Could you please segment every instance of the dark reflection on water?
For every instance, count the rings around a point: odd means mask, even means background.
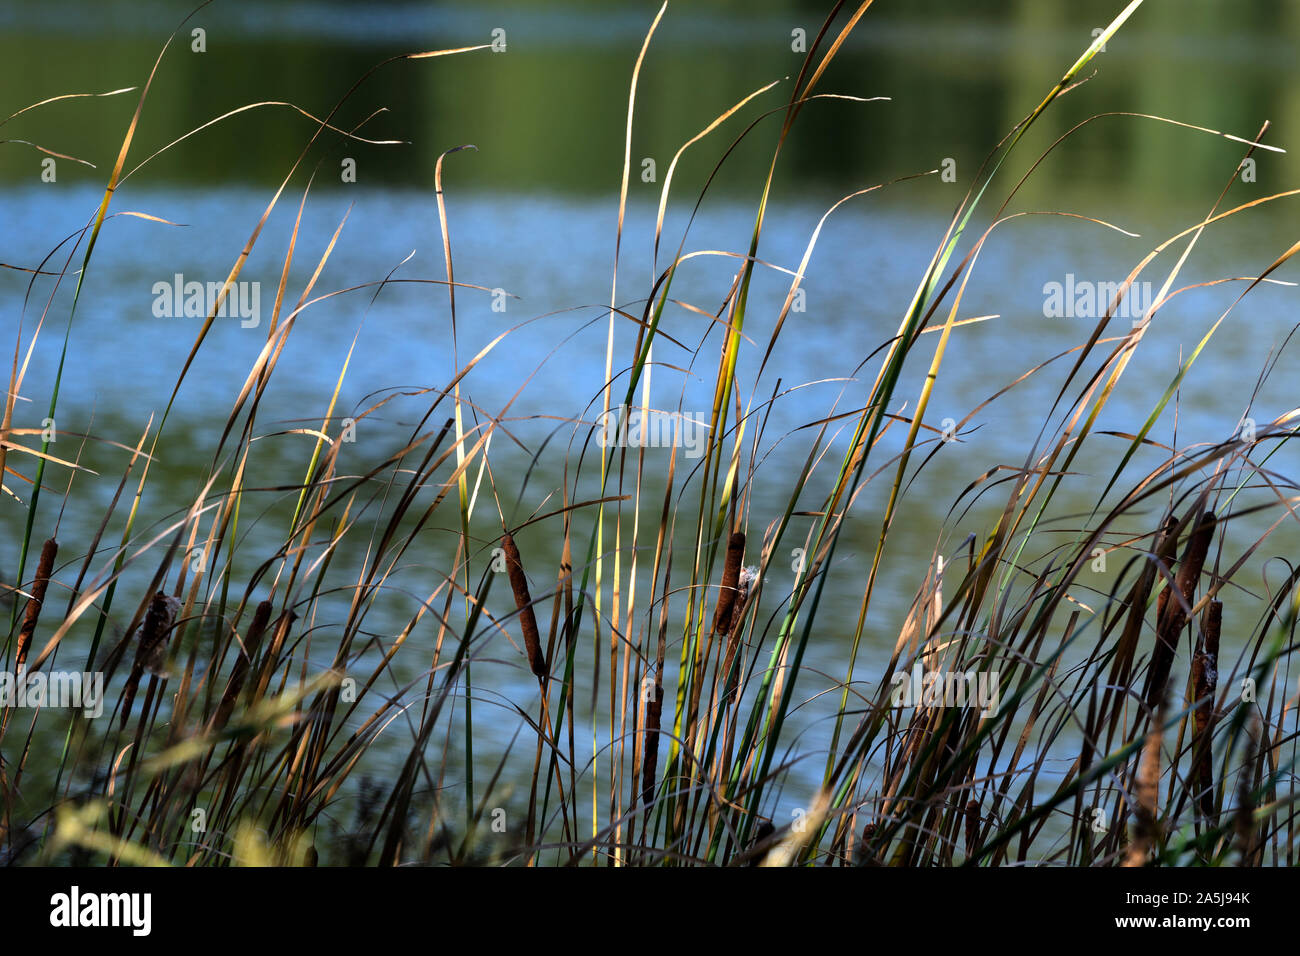
[[[284,99],[321,116],[374,64],[396,53],[490,43],[495,29],[505,29],[506,51],[392,65],[372,76],[337,113],[338,126],[352,128],[381,106],[389,110],[364,125],[366,136],[410,141],[403,148],[323,143],[325,184],[343,154],[358,160],[360,178],[390,185],[427,185],[432,162],[443,149],[469,141],[480,151],[455,167],[455,182],[494,189],[599,192],[617,189],[630,67],[655,4],[225,4],[217,2],[193,19],[206,31],[206,53],[191,53],[189,33],[179,37],[154,83],[133,155],[142,156],[217,115],[251,102]],[[983,4],[882,3],[870,9],[821,89],[864,97],[888,96],[890,103],[822,102],[806,110],[782,166],[786,189],[836,191],[935,167],[950,156],[964,175],[1036,103],[1118,5],[1111,0],[1058,4],[1009,0]],[[1235,2],[1229,16],[1211,0],[1184,0],[1176,4],[1149,4],[1110,45],[1085,92],[1065,97],[1042,122],[1033,141],[1041,146],[1093,113],[1116,110],[1148,112],[1248,136],[1269,118],[1279,140],[1300,121],[1292,54],[1300,34],[1300,6],[1281,2]],[[758,102],[780,106],[800,65],[791,30],[817,31],[820,4],[768,3],[671,5],[644,66],[632,155],[666,164],[677,147],[732,103],[768,82],[787,79]],[[0,80],[14,109],[55,93],[99,91],[144,83],[166,30],[183,19],[188,3],[12,5],[0,15]],[[1219,181],[1240,150],[1219,140],[1112,118],[1091,126],[1064,155],[1041,168],[1027,198],[1109,194],[1169,204],[1211,178]],[[201,134],[150,164],[153,183],[276,182],[302,146],[309,122],[272,107],[242,116]],[[22,118],[22,137],[99,164],[111,164],[134,98],[61,103]],[[749,148],[740,148],[718,186],[751,192],[766,163],[777,123],[771,120]],[[7,184],[36,178],[36,153],[11,146],[0,153],[0,175]],[[695,182],[713,166],[722,145],[687,155],[682,181]],[[66,164],[64,180],[101,182],[104,173]],[[1268,157],[1268,175],[1285,179],[1295,160]]]

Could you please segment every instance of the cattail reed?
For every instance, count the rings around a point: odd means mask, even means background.
[[[979,844],[980,805],[977,800],[971,799],[965,807],[965,829],[966,851],[969,856]]]
[[[247,676],[249,669],[268,625],[272,606],[270,600],[264,600],[257,606],[245,640],[234,665],[231,676],[211,723],[211,729],[220,730],[228,721]]]
[[[267,649],[262,655],[259,663],[257,680],[249,684],[247,693],[249,705],[266,697],[282,649],[293,626],[298,618],[298,614],[292,610],[286,610],[280,614],[272,630],[272,639]]]
[[[1213,774],[1211,759],[1211,744],[1214,727],[1214,699],[1217,688],[1217,663],[1221,630],[1222,602],[1216,600],[1209,603],[1203,617],[1202,639],[1192,665],[1194,696],[1198,702],[1194,715],[1193,780],[1201,813],[1209,820],[1214,817]]]
[[[162,665],[165,655],[166,642],[179,609],[179,601],[158,590],[153,598],[141,630],[135,661],[122,694],[120,726],[124,726],[128,718],[140,680],[147,669],[153,676],[162,676]]]
[[[1135,791],[1134,824],[1133,838],[1122,866],[1127,867],[1141,867],[1147,864],[1159,838],[1157,810],[1163,723],[1163,707],[1159,707],[1151,726],[1141,756]]]
[[[645,729],[646,731],[642,770],[642,791],[641,798],[647,819],[648,818],[656,788],[656,779],[660,725],[664,693],[661,681],[656,676],[653,696],[647,703]]]
[[[1263,779],[1268,746],[1266,735],[1267,731],[1256,715],[1252,714],[1244,729],[1242,761],[1238,775],[1237,805],[1233,819],[1234,842],[1240,854],[1239,865],[1244,867],[1261,865],[1263,846],[1260,825],[1254,817],[1258,807],[1257,794],[1260,784]]]
[[[730,700],[734,698],[739,681],[740,670],[736,665],[736,659],[739,649],[739,630],[732,630],[728,640],[726,652],[721,672],[725,681],[724,700]],[[735,625],[743,614],[751,590],[758,580],[758,569],[754,567],[745,567],[740,572],[733,609],[731,613],[731,624]]]
[[[750,847],[750,851],[753,855],[748,862],[748,866],[756,868],[762,864],[766,851],[764,845],[776,832],[775,826],[769,821],[762,821],[757,826]]]
[[[736,602],[745,546],[745,534],[738,532],[731,535],[727,548],[722,581],[715,614],[714,628],[719,634],[726,635],[731,631],[732,615]]]
[[[503,539],[508,574],[520,620],[520,624],[531,670],[538,678],[545,679],[548,674],[546,659],[540,644],[540,637],[526,576],[522,567],[520,554],[511,534],[506,532]]]
[[[883,865],[879,858],[873,851],[872,846],[879,827],[878,822],[869,822],[864,826],[859,846],[859,853],[862,866],[879,867]]]
[[[1193,603],[1197,586],[1217,523],[1213,512],[1206,511],[1189,537],[1172,586],[1177,592],[1158,604],[1157,639],[1152,655],[1144,698],[1149,709],[1154,709],[1163,698],[1169,675],[1176,652],[1178,638],[1187,622],[1188,613]]]
[[[1167,582],[1172,582],[1172,563],[1177,541],[1177,532],[1178,522],[1171,513],[1166,519],[1157,540],[1156,555],[1161,571],[1160,579]],[[1161,589],[1157,601],[1156,621],[1163,619],[1172,584]]]
[[[43,545],[31,594],[26,606],[24,620],[19,633],[16,651],[15,670],[19,672],[23,669],[45,597],[58,547],[56,540],[50,537]]]

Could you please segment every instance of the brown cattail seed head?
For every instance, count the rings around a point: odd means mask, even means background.
[[[56,540],[51,538],[44,543],[39,560],[30,598],[26,606],[24,620],[18,637],[14,670],[19,671],[23,669],[44,600],[58,548]]]
[[[745,544],[745,534],[738,532],[731,535],[726,554],[722,583],[715,615],[714,627],[717,632],[724,635],[729,634],[732,624],[732,614],[738,594],[738,585],[742,566]]]
[[[548,672],[547,665],[541,646],[540,637],[526,578],[518,549],[511,534],[506,533],[503,538],[503,546],[505,553],[507,570],[520,620],[520,624],[531,671],[540,678],[545,678]]]

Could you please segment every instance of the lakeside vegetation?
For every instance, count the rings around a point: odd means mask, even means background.
[[[859,658],[888,562],[918,559],[895,546],[898,508],[921,469],[948,467],[943,453],[989,396],[969,396],[970,414],[947,427],[929,406],[963,326],[988,320],[963,306],[972,273],[1035,170],[1021,137],[1084,91],[1099,54],[1143,4],[1128,3],[980,164],[957,164],[968,187],[896,327],[861,363],[856,392],[780,442],[798,449],[796,470],[763,470],[772,406],[793,386],[771,375],[803,316],[795,309],[815,234],[801,263],[764,259],[768,201],[812,109],[848,95],[826,84],[828,71],[873,10],[868,3],[834,2],[793,77],[722,104],[680,148],[702,166],[660,165],[655,275],[611,274],[608,355],[580,420],[563,415],[518,469],[510,408],[483,409],[463,393],[487,353],[511,349],[512,323],[480,354],[457,353],[466,301],[500,294],[459,276],[443,166],[466,158],[453,150],[434,161],[443,274],[414,279],[370,275],[349,283],[366,303],[397,282],[418,284],[439,307],[458,374],[416,394],[422,410],[397,446],[359,465],[349,434],[396,399],[382,394],[356,415],[337,407],[346,361],[322,419],[289,431],[258,416],[291,334],[316,303],[345,294],[323,282],[338,233],[308,243],[295,226],[277,289],[262,290],[264,346],[203,457],[206,477],[161,525],[135,520],[178,436],[164,407],[138,435],[78,436],[79,443],[115,442],[125,461],[112,505],[97,526],[60,526],[57,517],[90,475],[40,423],[58,419],[59,398],[24,391],[27,349],[67,348],[93,304],[76,296],[65,315],[47,305],[52,283],[82,287],[123,176],[163,143],[139,148],[158,74],[123,96],[136,102],[97,214],[61,249],[14,265],[32,290],[18,329],[0,438],[4,503],[22,522],[4,655],[8,671],[69,670],[104,676],[104,717],[54,709],[10,708],[0,731],[0,854],[6,863],[154,864],[1010,865],[1288,865],[1295,862],[1296,636],[1300,573],[1270,546],[1295,519],[1294,439],[1300,409],[1251,409],[1231,439],[1172,448],[1151,432],[1257,289],[1294,273],[1290,238],[1252,276],[1225,276],[1241,293],[1167,383],[1159,404],[1120,435],[1095,426],[1163,307],[1188,288],[1187,259],[1215,242],[1215,226],[1300,193],[1238,196],[1239,167],[1228,166],[1203,218],[1148,249],[1095,324],[1082,323],[1075,347],[1026,375],[1059,377],[1059,392],[1015,462],[988,462],[949,509],[952,522],[992,499],[1000,516],[976,535],[938,538],[884,672],[863,678]],[[649,379],[683,363],[671,343],[714,390],[702,455],[601,443],[603,424],[646,405]],[[301,141],[265,144],[283,160],[282,186],[229,260],[234,284],[272,215],[301,219],[322,170],[362,136],[361,78]],[[660,234],[667,206],[692,208],[742,150],[757,198],[748,247],[700,252],[683,236]],[[830,723],[794,733],[808,648],[826,617],[828,589],[851,588],[858,609]],[[893,677],[915,669],[1000,688],[990,709],[891,700]],[[672,9],[659,10],[621,95],[629,131],[617,163],[619,224],[640,159],[631,142],[648,99],[640,71]],[[745,329],[757,272],[777,271],[790,286],[769,340],[754,342]],[[460,64],[491,53],[478,45],[381,61],[373,75],[430,70],[452,86]],[[679,301],[679,273],[704,256],[727,259],[736,271],[712,301]],[[475,695],[475,674],[505,662],[536,685],[503,706]],[[1089,512],[1061,513],[1060,499],[1086,449],[1109,466],[1088,486]],[[306,434],[309,448],[295,474],[264,475],[262,448]],[[1234,144],[1243,160],[1276,148],[1265,129],[1185,132]],[[405,733],[399,764],[384,776],[365,769],[372,747]],[[395,633],[375,625],[376,607],[400,588],[411,610]],[[451,565],[431,569],[421,554],[430,531],[456,536]],[[870,524],[871,551],[845,562],[840,546],[849,520]],[[283,523],[279,547],[249,555],[249,521]],[[676,308],[710,318],[703,342],[674,339]],[[1158,290],[1140,321],[1121,311],[1135,282]],[[288,279],[307,246],[322,250],[303,289]],[[784,811],[810,752],[818,783]],[[559,488],[534,487],[533,468],[545,460],[565,476]],[[775,515],[754,513],[757,482],[785,503]],[[1254,378],[1284,374],[1289,335]],[[1284,560],[1262,594],[1251,576],[1276,556]],[[199,353],[224,302],[215,301],[191,348]],[[1232,592],[1254,616],[1224,615]],[[188,367],[167,370],[175,402]],[[181,24],[157,71],[189,36]],[[156,276],[175,273],[160,242]],[[913,395],[903,369],[928,371]],[[837,206],[890,183],[847,191]],[[869,489],[884,506],[861,514]]]

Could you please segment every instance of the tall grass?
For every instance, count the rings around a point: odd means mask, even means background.
[[[1023,862],[1093,865],[1294,864],[1295,696],[1289,692],[1300,586],[1292,569],[1250,619],[1226,619],[1222,594],[1263,557],[1274,529],[1295,518],[1294,483],[1268,463],[1296,436],[1298,410],[1220,443],[1175,449],[1145,473],[1134,462],[1226,317],[1220,316],[1113,458],[1095,426],[1208,227],[1293,191],[1224,208],[1227,187],[1203,218],[1142,258],[1091,333],[1060,360],[1069,369],[1021,464],[976,474],[949,514],[1000,501],[993,523],[955,547],[945,532],[935,543],[883,672],[864,677],[858,661],[888,568],[915,566],[893,531],[908,486],[946,447],[927,415],[982,250],[1028,176],[1008,185],[1002,168],[1040,116],[1081,81],[1097,53],[1143,2],[1129,3],[986,160],[942,235],[894,334],[864,361],[866,392],[782,440],[802,443],[794,475],[758,468],[780,383],[764,394],[741,386],[780,364],[786,326],[822,227],[809,240],[766,344],[746,377],[748,316],[776,174],[803,109],[817,99],[860,100],[823,89],[837,55],[872,3],[831,7],[782,106],[758,108],[773,83],[727,108],[679,151],[664,179],[654,230],[655,276],[647,288],[620,273],[638,81],[666,7],[653,20],[631,74],[603,380],[592,384],[593,406],[525,456],[563,471],[559,489],[535,490],[530,465],[510,506],[511,405],[489,413],[461,392],[488,354],[511,348],[513,329],[501,333],[443,384],[420,393],[421,416],[398,447],[352,472],[342,464],[347,428],[381,412],[388,396],[345,418],[338,409],[346,360],[301,473],[258,486],[262,401],[299,318],[318,303],[358,291],[377,299],[394,276],[324,293],[316,287],[345,228],[340,222],[301,291],[288,287],[315,173],[333,146],[362,136],[333,122],[370,73],[323,117],[293,106],[311,130],[227,274],[233,284],[294,181],[302,188],[263,347],[243,381],[194,496],[151,527],[136,524],[174,445],[168,417],[221,306],[206,317],[161,414],[118,446],[126,462],[99,527],[62,527],[42,496],[52,473],[91,480],[77,460],[58,459],[17,416],[30,350],[42,346],[53,293],[31,329],[40,290],[77,278],[61,355],[77,332],[79,292],[124,172],[155,74],[143,86],[99,208],[65,250],[32,267],[0,432],[6,505],[24,523],[5,662],[32,672],[70,667],[103,674],[109,702],[102,722],[51,709],[6,711],[0,735],[0,843],[7,863],[223,864],[994,865]],[[670,303],[712,318],[712,332],[690,353],[695,367],[714,367],[709,439],[699,460],[598,442],[599,423],[649,411],[655,349],[671,343]],[[687,252],[688,228],[671,254],[660,246],[678,160],[687,148],[713,146],[726,126],[733,136],[692,203],[692,223],[717,173],[742,141],[776,136],[744,252]],[[827,586],[858,597],[832,724],[792,734],[807,683],[806,652],[830,614]],[[920,664],[927,673],[985,675],[1002,689],[995,710],[893,703],[893,679]],[[427,580],[395,633],[368,624],[390,593],[404,589],[432,528],[454,536],[454,561]],[[447,301],[449,345],[456,349],[457,302],[492,290],[456,280],[442,166],[434,172],[444,274],[419,281]],[[1087,514],[1062,517],[1056,498],[1084,446],[1114,467]],[[703,254],[735,263],[734,279],[708,307],[672,298],[678,271]],[[536,692],[508,702],[508,723],[471,678],[504,666],[533,675]],[[1130,290],[1180,249],[1142,323],[1123,329],[1111,322]],[[239,524],[261,511],[287,519],[279,548],[251,554]],[[869,562],[839,556],[849,516],[873,527]],[[794,547],[804,556],[790,590],[770,586],[769,569]],[[907,367],[927,370],[909,416],[896,412]],[[753,514],[758,483],[785,505],[767,525]],[[1238,302],[1289,262],[1300,243],[1247,279]],[[1121,565],[1102,591],[1088,575],[1100,558]],[[884,487],[882,512],[853,511],[871,485]],[[26,557],[52,527],[33,579]],[[1239,527],[1271,520],[1264,537],[1246,541]],[[474,47],[394,57],[476,56]],[[56,751],[33,744],[50,727],[63,743]],[[1221,657],[1221,634],[1233,634],[1236,660]],[[986,199],[1001,188],[1001,205],[983,221]],[[901,451],[885,449],[889,431],[903,431]],[[63,359],[47,409],[56,415]]]

